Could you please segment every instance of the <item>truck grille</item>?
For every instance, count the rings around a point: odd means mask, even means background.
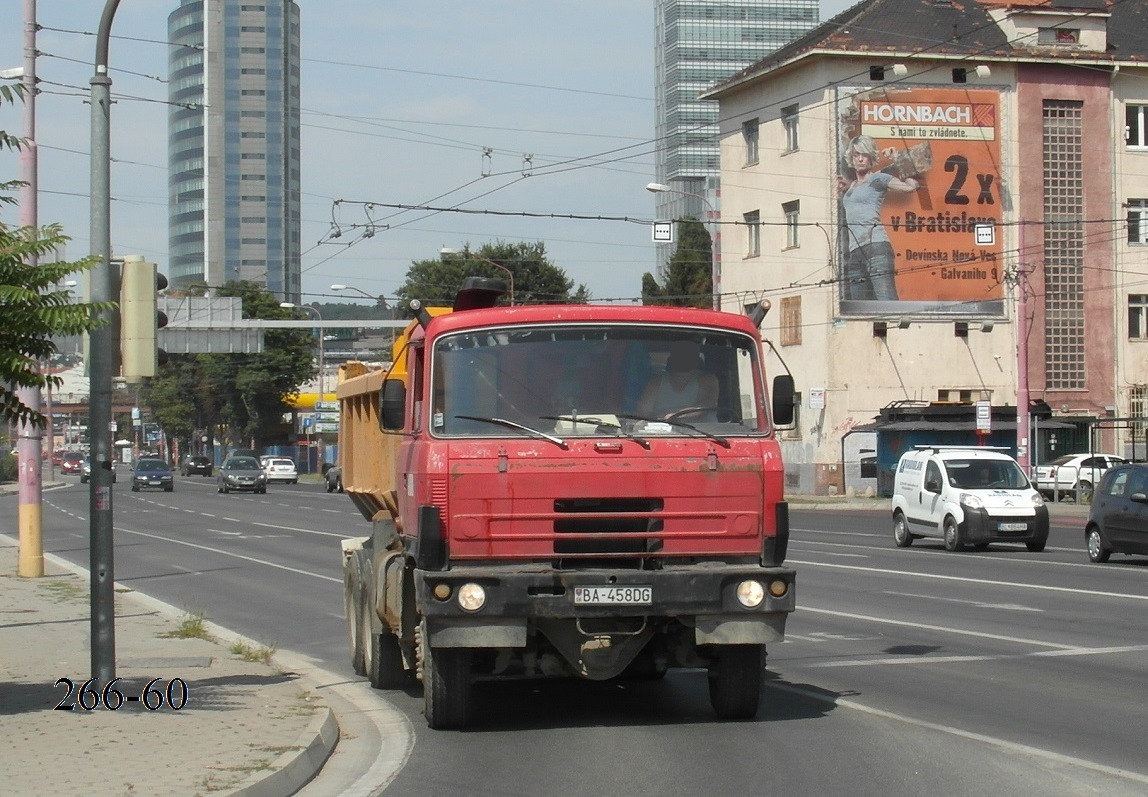
[[[608,556],[611,566],[641,566],[642,558],[661,549],[661,540],[643,535],[661,532],[664,526],[662,519],[656,515],[664,509],[664,501],[659,498],[583,498],[557,500],[554,504],[555,513],[568,516],[554,519],[555,540],[554,553],[578,558],[580,568],[591,565],[587,558],[596,555]],[[625,554],[635,554],[638,558],[631,560],[618,557]],[[561,539],[560,535],[579,535],[574,539]]]

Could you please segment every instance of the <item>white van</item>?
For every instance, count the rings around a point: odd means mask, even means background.
[[[918,446],[900,457],[894,477],[892,505],[894,543],[899,547],[909,547],[917,537],[943,538],[946,550],[955,551],[970,545],[982,550],[995,542],[1024,542],[1030,551],[1039,552],[1045,548],[1049,530],[1048,510],[1041,496],[1012,457],[993,447]]]

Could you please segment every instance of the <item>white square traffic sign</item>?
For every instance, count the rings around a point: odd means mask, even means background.
[[[983,246],[995,245],[995,225],[991,223],[979,223],[974,225],[975,244]]]
[[[673,230],[674,226],[672,221],[654,221],[652,228],[652,240],[656,243],[674,243]]]

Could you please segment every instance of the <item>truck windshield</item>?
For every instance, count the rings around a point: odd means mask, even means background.
[[[560,438],[637,436],[641,440],[662,436],[729,436],[761,434],[767,431],[758,361],[758,343],[753,337],[735,332],[688,327],[621,325],[549,326],[487,329],[444,336],[435,343],[432,358],[430,427],[439,436],[489,436],[515,434],[514,423],[527,428],[519,433],[529,437],[532,430]]]

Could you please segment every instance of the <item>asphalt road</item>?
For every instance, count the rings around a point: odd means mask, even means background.
[[[770,647],[768,688],[757,721],[719,724],[711,715],[703,672],[675,672],[659,683],[489,682],[477,685],[478,724],[465,732],[427,731],[418,692],[375,693],[407,715],[417,739],[387,794],[504,795],[887,794],[1133,795],[1148,793],[1148,766],[1142,753],[1148,726],[1139,692],[1148,674],[1148,560],[1117,557],[1106,566],[1087,563],[1080,517],[1057,513],[1048,549],[1036,555],[1019,546],[995,546],[985,552],[948,553],[934,540],[897,550],[886,512],[793,510],[789,561],[798,571],[798,606],[783,644]],[[325,493],[320,485],[273,486],[266,495],[217,494],[212,479],[177,477],[176,491],[133,493],[118,483],[115,498],[116,579],[266,643],[297,652],[350,679],[343,622],[339,537],[365,533],[367,526],[345,495]],[[78,484],[44,493],[45,549],[87,565],[87,490]]]

